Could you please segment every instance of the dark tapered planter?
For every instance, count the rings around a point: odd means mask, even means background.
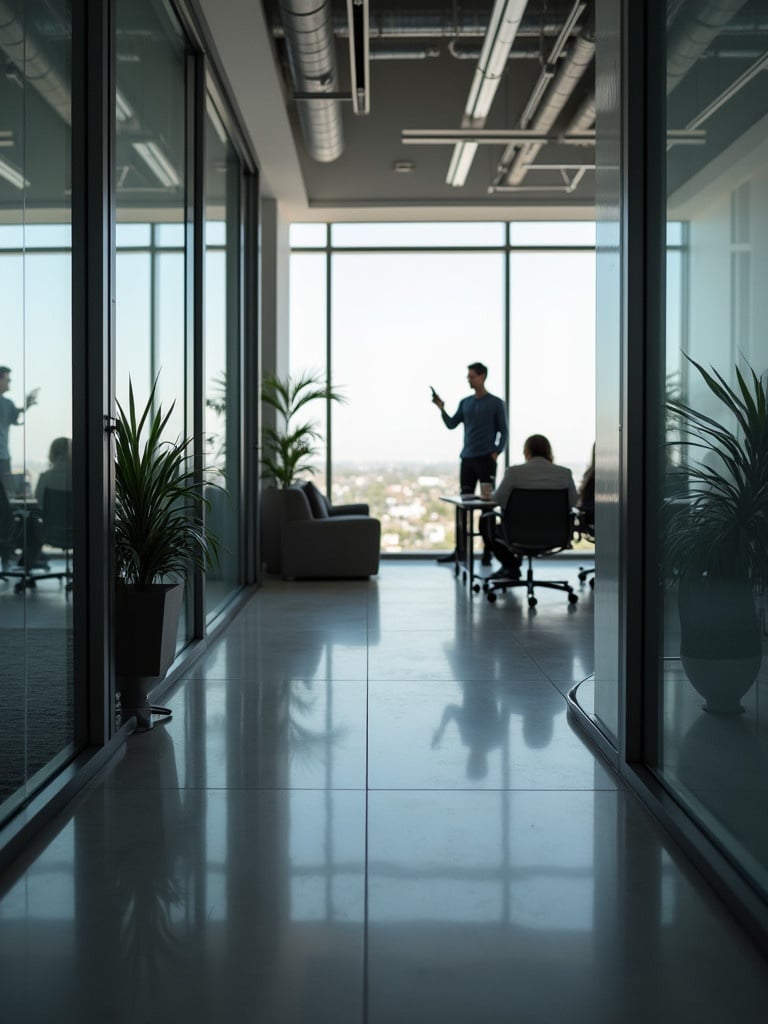
[[[754,683],[762,663],[762,645],[752,586],[748,580],[688,575],[681,580],[678,598],[681,628],[681,661],[686,675],[699,694],[705,698],[705,710],[714,713],[728,714],[744,711],[740,701]]]
[[[115,666],[117,687],[121,697],[122,718],[124,722],[134,714],[138,719],[139,727],[151,728],[151,716],[147,692],[164,677],[175,656],[179,620],[182,604],[184,586],[180,584],[153,584],[146,588],[118,585],[116,592]]]

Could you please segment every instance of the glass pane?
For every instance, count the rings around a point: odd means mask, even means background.
[[[516,222],[510,224],[510,243],[514,246],[545,246],[550,247],[595,246],[595,222]]]
[[[116,242],[117,248],[123,248],[136,247],[145,249],[149,247],[151,242],[151,226],[146,223],[125,223],[116,225]]]
[[[430,385],[435,387],[452,413],[468,392],[467,365],[479,361],[489,367],[488,390],[504,397],[504,254],[395,253],[333,256],[332,349],[333,383],[343,389],[348,404],[332,407],[333,502],[367,501],[382,524],[382,551],[387,552],[452,549],[454,541],[453,508],[440,500],[440,494],[457,494],[461,430],[447,430],[431,400]]]
[[[668,83],[667,128],[697,127],[705,131],[701,144],[667,148],[667,240],[675,249],[667,254],[666,348],[659,353],[659,406],[668,403],[654,430],[659,498],[653,509],[663,568],[658,584],[661,643],[657,661],[658,711],[649,726],[648,761],[665,784],[758,887],[768,893],[768,830],[764,821],[768,768],[765,744],[768,677],[765,655],[768,638],[768,541],[766,536],[768,459],[765,395],[768,382],[768,342],[765,335],[767,254],[764,242],[768,203],[765,172],[768,100],[763,74],[753,74],[756,56],[768,50],[768,2],[750,4],[750,23],[738,37],[727,36],[729,60],[706,60],[727,38],[714,38],[702,58],[677,61],[678,74]],[[675,57],[687,5],[673,5],[668,41]]]
[[[325,374],[327,358],[326,347],[326,313],[327,305],[326,254],[292,254],[290,266],[290,330],[289,373],[295,378],[303,374],[316,373]],[[315,472],[311,477],[319,488],[324,491],[326,486],[326,454],[327,418],[325,403],[317,402],[311,407],[312,417],[320,434],[316,446],[317,454],[313,461]]]
[[[240,497],[240,380],[238,355],[240,347],[240,251],[240,164],[233,146],[220,133],[220,120],[212,121],[210,100],[208,110],[206,196],[205,321],[205,417],[206,467],[209,472],[207,523],[222,545],[220,564],[206,574],[206,611],[210,620],[238,588],[241,544],[239,521]]]
[[[187,139],[186,126],[187,70],[183,36],[170,6],[147,0],[116,0],[116,213],[118,242],[130,252],[118,249],[116,261],[116,354],[115,385],[118,401],[125,406],[131,381],[139,411],[146,405],[153,382],[157,381],[156,402],[167,412],[174,407],[164,435],[174,441],[191,433],[186,396],[188,303],[185,247]],[[177,647],[183,646],[191,634],[191,618],[182,611]],[[186,587],[185,600],[191,608],[191,595]]]
[[[0,231],[0,303],[3,313],[3,341],[0,356],[0,594],[3,654],[0,667],[0,821],[10,813],[84,744],[84,724],[76,713],[82,695],[74,691],[71,574],[73,564],[71,514],[72,367],[71,136],[69,121],[62,113],[61,96],[40,86],[38,69],[40,60],[52,69],[63,93],[71,94],[71,8],[65,1],[57,6],[57,32],[41,34],[40,27],[49,24],[51,6],[41,0],[8,0],[3,7],[3,34],[15,42],[5,59],[5,74],[0,77],[1,144],[0,153],[0,201],[4,223]],[[26,60],[26,53],[35,53],[38,64]]]
[[[593,253],[513,253],[510,258],[510,427],[509,456],[511,464],[521,463],[525,438],[537,432],[546,435],[552,444],[556,462],[571,469],[575,480],[579,481],[588,466],[595,437],[595,262]],[[556,287],[557,300],[553,302],[553,291]],[[541,380],[544,386],[531,386]]]
[[[327,243],[327,224],[291,224],[289,230],[289,241],[291,247],[320,248],[324,248]]]
[[[505,224],[496,222],[480,223],[466,222],[440,223],[363,223],[335,224],[331,226],[332,245],[342,247],[397,247],[420,246],[430,247],[449,246],[503,246],[505,242]]]

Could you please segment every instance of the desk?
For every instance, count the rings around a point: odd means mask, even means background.
[[[475,529],[474,513],[490,511],[497,507],[496,503],[472,496],[454,495],[456,496],[440,496],[440,500],[454,505],[456,518],[456,538],[455,551],[456,555],[455,572],[456,577],[462,570],[462,581],[469,584],[470,590],[476,593],[480,591],[480,585],[474,582],[474,538],[481,535],[479,529]]]

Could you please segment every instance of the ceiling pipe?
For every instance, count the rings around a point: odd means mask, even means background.
[[[554,77],[541,105],[529,123],[537,131],[550,132],[593,60],[595,51],[594,26],[590,23],[576,40]],[[501,182],[505,185],[520,185],[541,148],[540,143],[532,142],[524,145],[508,165],[502,157],[502,166],[506,168],[501,175]]]
[[[456,15],[414,10],[409,12],[397,11],[376,12],[370,16],[370,38],[375,39],[475,38],[482,40],[488,31],[489,19],[487,15],[471,11],[459,11]],[[558,36],[562,25],[561,21],[541,22],[537,16],[522,20],[517,33],[518,38],[525,37],[535,39]],[[333,32],[337,38],[347,38],[349,30],[346,17],[338,13],[333,16]],[[281,25],[274,25],[273,32],[274,38],[283,38],[285,33]]]
[[[321,97],[326,93],[339,93],[330,0],[279,0],[284,29],[286,49],[295,92]],[[298,103],[298,117],[306,149],[310,156],[320,162],[332,162],[340,156],[343,150],[343,137],[341,107],[339,99],[314,99]]]
[[[489,24],[471,86],[462,121],[462,128],[482,128],[485,124],[491,106],[494,99],[527,4],[527,0],[495,0]],[[454,148],[446,179],[446,183],[457,188],[464,185],[478,147],[472,143],[460,143]]]
[[[32,86],[67,125],[71,125],[71,91],[66,83],[47,58],[38,48],[34,41],[6,4],[0,1],[0,47],[21,73],[24,81]]]
[[[745,4],[748,0],[699,0],[698,4],[683,4],[668,33],[667,52],[667,75],[666,88],[667,94],[671,93],[698,59],[703,55],[712,42]]]
[[[462,44],[459,38],[452,38],[447,45],[447,49],[451,56],[458,60],[479,60],[481,53],[481,47],[476,44]],[[508,59],[541,59],[540,40],[533,40],[524,46],[517,45],[509,52]],[[519,44],[519,32],[516,38]]]

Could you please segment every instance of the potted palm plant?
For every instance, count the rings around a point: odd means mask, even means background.
[[[314,474],[313,460],[317,455],[321,436],[314,421],[298,417],[309,403],[320,400],[341,402],[345,400],[342,394],[331,386],[322,375],[316,372],[304,372],[298,375],[282,378],[267,374],[262,383],[262,402],[276,411],[275,425],[264,427],[261,461],[264,478],[268,485],[262,495],[261,548],[267,571],[277,573],[281,572],[280,555],[280,543],[283,505],[282,492],[293,484],[304,473]]]
[[[749,366],[744,374],[735,366],[735,387],[730,386],[721,374],[689,359],[720,406],[720,416],[709,416],[678,399],[667,403],[668,409],[678,417],[681,441],[689,456],[687,469],[688,493],[675,497],[667,524],[666,535],[668,561],[679,586],[678,599],[681,628],[681,661],[691,684],[706,698],[705,710],[717,712],[739,712],[741,699],[755,681],[762,659],[761,634],[755,606],[756,589],[765,587],[768,575],[768,392],[765,381]]]
[[[137,412],[133,389],[130,383],[127,411],[118,402],[115,463],[116,614],[115,667],[123,720],[135,714],[141,727],[150,728],[152,720],[146,692],[164,676],[175,655],[177,631],[185,581],[196,567],[204,569],[218,562],[220,541],[205,528],[204,515],[207,502],[194,469],[190,437],[170,441],[163,437],[175,405],[165,414],[160,406],[153,412],[157,380],[141,413]]]

